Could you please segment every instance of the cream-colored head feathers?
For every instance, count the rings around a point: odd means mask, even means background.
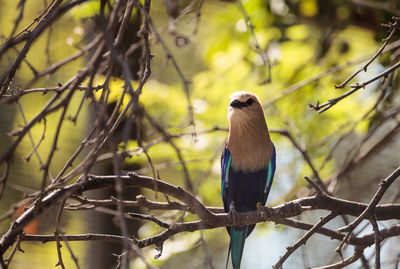
[[[232,168],[236,170],[241,170],[247,172],[254,171],[268,166],[269,160],[272,155],[273,147],[272,143],[270,139],[262,107],[256,94],[244,91],[234,92],[230,97],[230,104],[228,109],[229,135],[227,143],[227,146],[231,153],[232,159]]]
[[[238,100],[242,102],[244,102],[248,100],[249,98],[253,98],[257,100],[259,103],[259,99],[257,95],[251,92],[245,91],[239,91],[232,93],[230,96],[230,100],[231,102],[237,99]]]

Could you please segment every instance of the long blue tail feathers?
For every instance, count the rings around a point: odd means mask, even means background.
[[[227,268],[229,256],[229,252],[231,253],[232,265],[234,269],[238,269],[240,268],[241,260],[243,252],[245,241],[248,234],[248,226],[244,226],[246,227],[231,227],[230,232],[230,242],[227,261],[226,266]]]

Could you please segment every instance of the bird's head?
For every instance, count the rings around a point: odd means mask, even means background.
[[[230,104],[228,110],[228,119],[231,124],[236,122],[239,124],[255,120],[263,120],[264,122],[263,110],[259,100],[256,94],[250,92],[244,91],[240,91],[233,93],[230,97]]]
[[[230,102],[228,110],[229,132],[227,146],[230,151],[232,158],[232,165],[233,169],[238,169],[244,171],[255,171],[267,165],[272,154],[273,147],[269,136],[267,124],[266,124],[263,110],[257,95],[250,92],[241,91],[233,93],[230,97]]]

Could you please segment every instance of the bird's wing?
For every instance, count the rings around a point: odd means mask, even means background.
[[[248,184],[248,180],[245,181],[246,177],[257,178],[257,186],[262,187],[258,184],[262,184],[263,188],[263,191],[259,190],[260,193],[256,195],[258,197],[255,202],[260,202],[263,206],[266,203],[274,177],[276,166],[276,152],[274,146],[273,153],[269,161],[267,168],[249,174],[238,171],[231,171],[231,155],[229,149],[225,148],[221,158],[221,193],[225,212],[229,212],[229,204],[233,197],[233,192],[232,188],[229,188],[229,183],[234,185],[235,178],[242,180],[236,180],[238,185],[244,184]],[[251,209],[256,205],[250,204],[252,205],[243,204],[238,201],[237,200],[239,208],[236,208],[240,211],[241,206],[245,207],[249,207],[246,211]],[[246,190],[245,187],[236,186],[240,189]],[[230,175],[231,176],[235,177],[230,179]],[[248,195],[255,195],[252,193]]]
[[[267,178],[262,199],[262,203],[264,206],[267,200],[273,180],[275,172],[276,166],[276,153],[274,145],[273,147],[273,153],[270,159],[267,170]]]
[[[231,155],[229,149],[225,147],[224,151],[221,157],[221,193],[224,206],[225,212],[229,212],[228,197],[228,192],[229,176],[229,172],[231,164]]]

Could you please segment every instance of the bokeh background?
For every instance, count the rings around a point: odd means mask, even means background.
[[[288,130],[311,159],[320,177],[337,197],[368,203],[377,189],[379,182],[400,164],[399,115],[399,78],[397,72],[390,75],[388,84],[383,88],[378,80],[321,114],[309,108],[309,104],[322,103],[343,93],[350,88],[334,89],[352,73],[361,67],[381,46],[388,33],[381,25],[400,15],[400,5],[397,1],[319,0],[253,0],[241,1],[254,29],[254,35],[247,26],[246,18],[239,5],[228,1],[154,1],[151,5],[151,16],[164,42],[189,84],[190,100],[185,94],[183,81],[160,42],[153,38],[151,44],[153,58],[151,63],[152,73],[140,99],[147,112],[173,134],[178,134],[174,140],[185,160],[193,185],[193,193],[207,206],[222,206],[220,195],[219,159],[227,134],[226,112],[230,94],[241,89],[257,93],[263,102],[268,125],[271,130]],[[38,71],[81,49],[96,33],[96,16],[99,11],[99,1],[87,1],[66,14],[33,44],[26,58]],[[143,250],[147,259],[161,268],[223,268],[230,240],[224,228],[212,230],[176,235],[165,243],[162,256],[156,260],[152,259],[158,251],[151,247]],[[32,153],[31,138],[25,137],[16,150],[7,185],[0,203],[0,233],[6,232],[10,223],[24,210],[19,201],[40,188],[40,157]],[[300,152],[288,138],[278,133],[271,133],[277,149],[277,173],[267,206],[273,206],[311,193],[302,177],[314,175]],[[270,268],[304,232],[271,223],[260,223],[247,241],[242,262],[242,268]],[[50,96],[39,93],[20,98],[20,104],[0,105],[0,151],[6,149],[13,139],[6,133],[21,127],[42,108]],[[84,102],[76,121],[65,121],[60,141],[50,172],[56,175],[87,135],[94,112],[89,102]],[[284,268],[307,268],[341,260],[334,250],[339,243],[316,234],[286,261]],[[120,233],[113,216],[102,210],[65,212],[62,223],[66,233]],[[121,252],[121,245],[97,242],[70,242],[82,268],[115,268],[115,255]],[[184,187],[184,171],[176,152],[169,143],[158,143],[147,150],[162,180]],[[53,268],[58,262],[55,243],[23,242],[20,247],[26,252],[17,253],[10,268]],[[38,148],[39,155],[45,156],[50,151],[59,113],[54,113],[32,129],[31,135],[36,144],[45,133],[45,138]],[[400,44],[374,60],[366,72],[360,73],[349,85],[367,80],[399,61]],[[87,57],[81,57],[54,73],[35,83],[31,88],[52,87],[72,76],[87,63]],[[9,35],[19,12],[18,5],[20,1],[0,0],[0,36],[2,44]],[[382,252],[382,268],[396,268],[400,255],[400,239],[394,238],[384,242]],[[55,208],[30,224],[24,232],[35,234],[52,234],[54,227]],[[145,154],[133,154],[124,160],[123,169],[153,176]],[[19,31],[32,22],[50,1],[27,1]],[[154,234],[160,230],[155,224],[129,220],[130,231],[141,239]],[[22,64],[11,87],[17,88],[27,84],[34,76],[31,66]],[[124,82],[117,70],[110,84],[110,109],[118,99]],[[137,13],[129,24],[127,38],[123,42],[126,47],[138,40],[136,33],[142,19]],[[112,162],[104,148],[104,161],[99,161],[90,172],[102,174],[113,174]],[[142,136],[146,144],[161,135],[149,124],[144,123]],[[0,73],[4,72],[20,48],[16,48],[1,57]],[[80,107],[83,92],[75,95],[67,114],[72,118]],[[176,212],[156,212],[168,220],[190,219],[194,217]],[[393,186],[385,196],[385,202],[399,202],[399,184]],[[126,197],[132,199],[140,193],[154,199],[164,199],[144,190],[135,190]],[[325,212],[301,215],[302,220],[315,223]],[[130,55],[130,62],[134,75],[138,70],[139,52]],[[271,82],[265,83],[268,73],[261,52],[271,60]],[[76,267],[67,251],[63,248],[66,268]],[[134,152],[139,145],[133,133],[127,147]],[[366,264],[373,265],[373,248],[365,252]],[[140,259],[132,259],[131,268],[147,268]],[[194,124],[188,124],[188,106],[193,106]],[[111,197],[112,191],[93,193],[91,197]],[[344,222],[338,218],[327,227],[340,227]],[[366,268],[359,261],[348,268]],[[373,228],[366,226],[360,233],[369,233]],[[399,36],[397,32],[389,43],[395,43]],[[353,253],[350,247],[343,252],[345,256]],[[389,226],[392,222],[380,222],[381,227]],[[104,79],[100,74],[97,81]]]

